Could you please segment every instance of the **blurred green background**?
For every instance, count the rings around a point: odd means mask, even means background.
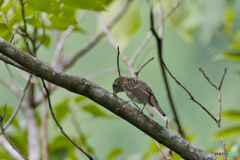
[[[235,35],[227,32],[228,27],[235,31],[240,43],[239,33],[240,27],[240,1],[235,0],[195,0],[197,1],[184,0],[176,10],[164,23],[163,48],[163,57],[166,64],[172,73],[191,93],[196,99],[216,117],[218,114],[218,98],[216,89],[212,87],[199,70],[199,66],[203,69],[212,82],[218,85],[222,76],[224,68],[227,67],[227,73],[225,77],[221,91],[222,95],[222,112],[232,109],[239,110],[239,105],[240,101],[239,97],[240,91],[239,63],[224,58],[232,46],[223,35],[230,37]],[[67,107],[71,108],[73,113],[67,114],[61,122],[67,133],[73,137],[79,137],[71,119],[74,114],[82,134],[85,134],[87,143],[92,147],[94,154],[99,159],[104,159],[114,147],[122,149],[122,155],[117,158],[120,159],[139,160],[148,151],[152,139],[125,121],[116,116],[102,117],[96,117],[82,109],[83,106],[93,104],[92,100],[84,100],[76,103],[75,98],[79,96],[59,87],[51,96],[53,107],[68,99]],[[178,115],[181,123],[187,135],[195,138],[191,142],[204,150],[215,151],[222,147],[220,139],[213,139],[213,135],[217,133],[218,129],[216,124],[207,113],[191,100],[188,94],[168,75],[171,91]],[[126,13],[115,26],[111,31],[111,33],[119,46],[126,54],[129,60],[145,38],[150,28],[149,11],[149,5],[143,0],[134,0]],[[152,37],[146,48],[142,52],[136,62],[135,70],[152,57],[155,59],[144,67],[140,73],[139,78],[147,83],[152,89],[161,107],[169,118],[173,118],[162,77],[159,64],[155,39]],[[94,47],[82,57],[71,68],[66,71],[80,76],[84,76],[112,68],[116,68],[116,52],[109,42],[107,38],[104,38]],[[93,11],[89,11],[82,21],[78,24],[85,32],[72,32],[67,38],[64,44],[64,50],[67,55],[73,54],[80,50],[92,37],[101,30],[100,26]],[[49,47],[40,47],[37,57],[45,63],[50,65],[56,46],[56,42],[51,29],[46,32],[53,37]],[[0,101],[2,106],[5,102],[13,108],[18,104],[18,98],[11,91],[0,83]],[[91,79],[95,83],[112,93],[112,83],[118,76],[117,72],[107,75]],[[115,0],[106,7],[106,11],[102,11],[101,14],[106,23],[112,18],[126,1]],[[50,143],[55,139],[57,135],[62,136],[49,114],[49,122],[48,129]],[[238,147],[236,151],[239,151],[240,141],[239,136],[224,139],[228,148],[234,141]],[[232,121],[222,116],[222,129],[236,124],[240,121]],[[164,14],[167,12],[175,1],[162,0]],[[0,75],[11,80],[3,62],[0,62]],[[122,75],[131,76],[127,69],[126,65],[120,60],[120,66],[122,70]],[[17,115],[18,122],[22,128],[26,128],[22,112]],[[18,81],[22,86],[26,83],[11,66],[10,68],[15,74]],[[154,6],[154,12],[156,23],[158,22],[158,7]],[[165,122],[154,113],[154,114],[160,124],[165,126]],[[40,106],[36,110],[36,114],[41,117],[42,107]],[[76,150],[75,154],[81,157],[80,159],[87,159]],[[109,115],[113,114],[100,106],[98,107]],[[125,100],[128,100],[124,93],[117,94]],[[147,159],[157,159],[154,154]],[[10,127],[8,133],[15,130]],[[146,110],[143,112],[148,115]]]

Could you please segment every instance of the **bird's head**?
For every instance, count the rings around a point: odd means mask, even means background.
[[[122,86],[124,79],[127,77],[119,77],[116,79],[115,80],[112,85],[113,90],[113,94],[115,95],[119,92],[123,92],[124,91],[123,88],[123,84]]]

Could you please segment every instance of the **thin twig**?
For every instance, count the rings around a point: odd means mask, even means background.
[[[221,89],[224,78],[227,71],[227,67],[226,69],[225,67],[224,72],[222,77],[218,88],[219,88],[219,91]]]
[[[42,83],[44,88],[45,89],[48,101],[49,108],[52,116],[57,125],[61,131],[62,134],[69,140],[83,153],[91,160],[93,160],[93,158],[77,144],[65,133],[62,127],[56,118],[56,117],[53,111],[50,99],[49,92],[47,88],[43,79],[41,78]]]
[[[208,116],[212,116],[211,117],[217,124],[217,119],[204,107],[201,103],[197,101],[187,89],[176,79],[168,69],[165,64],[164,62],[163,64],[165,68],[169,74],[175,81],[175,82],[183,88],[189,95],[191,100],[196,103],[204,110],[210,115]]]
[[[136,59],[139,55],[141,52],[145,47],[148,43],[153,34],[152,31],[149,31],[146,37],[142,43],[132,57],[130,61],[131,64],[133,65],[135,63]],[[180,5],[181,1],[178,1],[180,2],[174,4],[172,8],[163,16],[161,21],[159,21],[159,23],[154,26],[154,29],[158,29],[162,24],[163,26],[163,22],[174,12],[176,8]]]
[[[151,30],[156,39],[158,48],[159,61],[161,70],[162,72],[163,77],[166,89],[169,101],[171,105],[172,110],[174,115],[174,119],[176,122],[178,126],[179,130],[179,132],[183,138],[186,138],[181,126],[178,116],[176,111],[175,106],[173,102],[172,96],[170,91],[170,87],[168,83],[167,77],[165,72],[164,65],[163,66],[164,61],[162,57],[162,41],[156,32],[154,28],[154,20],[152,8],[151,9],[150,14],[150,18]]]
[[[135,73],[136,78],[137,78],[139,73],[146,64],[147,64],[155,58],[153,56],[152,58],[142,65],[138,71],[136,72]]]
[[[117,50],[117,45],[115,41],[111,35],[110,32],[107,27],[103,21],[103,20],[99,13],[95,13],[98,20],[101,26],[109,41],[115,50]],[[124,52],[120,50],[120,55],[122,59],[128,67],[128,69],[129,69],[132,76],[134,76],[135,69],[134,71],[134,69],[128,60],[126,55],[123,53]]]
[[[18,96],[20,95],[20,91],[19,90],[16,86],[12,84],[6,79],[0,75],[0,82],[12,91],[12,92]]]
[[[117,66],[119,77],[121,77],[120,69],[119,62],[119,54],[120,56],[119,45],[117,48]]]
[[[106,75],[112,73],[116,72],[117,70],[117,68],[113,68],[111,69],[106,70],[99,72],[95,73],[84,76],[82,76],[86,79],[91,79]]]
[[[159,31],[159,37],[162,38],[163,36],[163,28],[164,30],[163,26],[164,28],[163,21],[164,23],[163,14],[163,10],[161,0],[158,0],[158,4],[159,14],[159,20],[160,24]]]
[[[165,156],[163,157],[167,157],[165,158],[169,160],[169,157],[164,153],[159,144],[156,140],[153,139],[161,153]],[[149,113],[151,117],[155,122],[156,120],[152,112],[149,108],[147,104],[146,106],[145,106]]]
[[[5,65],[14,83],[16,87],[20,90],[21,90],[21,87],[17,82],[15,78],[8,65],[7,64],[6,62]]]
[[[26,160],[28,160],[16,147],[12,144],[10,140],[7,136],[4,131],[3,124],[3,122],[6,110],[6,103],[4,107],[4,112],[2,116],[0,116],[0,121],[1,125],[2,133],[3,134],[5,138],[15,151],[19,153],[19,155],[22,155],[20,156]]]
[[[24,25],[24,29],[23,30],[20,28],[24,33],[23,34],[19,34],[22,35],[24,37],[28,37],[31,41],[33,44],[33,39],[28,35],[27,30],[27,26],[25,16],[24,5],[23,0],[19,0],[19,1],[21,5],[21,9],[22,17]]]
[[[12,156],[14,160],[24,160],[18,152],[12,149],[12,147],[4,137],[5,136],[0,136],[0,141],[1,145],[5,150],[6,151]]]
[[[10,42],[11,44],[14,38],[14,34],[13,34],[10,40]]]
[[[208,80],[211,85],[217,89],[219,88],[206,76],[206,75],[204,71],[200,68],[198,69],[203,73],[204,77]]]
[[[64,43],[67,36],[73,31],[76,26],[75,26],[72,25],[68,27],[66,31],[62,34],[57,44],[57,46],[54,54],[54,58],[52,62],[52,67],[55,68],[58,61],[59,57],[60,54]],[[77,19],[78,24],[85,16],[87,13],[88,12],[84,10],[84,12],[83,10]]]
[[[218,117],[217,122],[216,120],[218,126],[218,130],[221,131],[221,112],[222,108],[221,99],[221,94],[220,90],[223,82],[223,80],[226,74],[227,70],[227,68],[225,68],[221,79],[220,82],[219,86],[218,86],[211,81],[207,76],[204,71],[200,68],[199,69],[203,74],[204,76],[213,87],[216,88],[218,96],[219,104],[218,113]],[[223,150],[226,154],[226,148],[225,143],[223,137],[221,137],[222,147],[223,145]],[[224,160],[227,160],[227,157],[224,153]]]
[[[9,126],[16,116],[22,104],[26,91],[30,83],[30,82],[32,75],[30,75],[29,80],[28,80],[26,85],[22,90],[18,103],[17,107],[16,108],[14,111],[14,112],[10,118],[9,118],[7,122],[4,126],[3,129],[6,130],[8,126]],[[3,130],[1,130],[0,135],[3,133]]]
[[[42,24],[43,34],[43,38],[40,42],[38,46],[37,46],[35,50],[37,51],[40,46],[42,45],[46,38],[45,27],[44,23],[44,19],[42,17],[40,13],[39,16],[41,18]]]
[[[79,58],[79,57],[83,56],[83,55],[97,44],[101,38],[105,35],[103,31],[102,31],[93,38],[92,39],[89,43],[84,46],[79,52],[75,54],[71,57],[65,60],[63,64],[63,70],[65,70],[69,67],[73,65]],[[123,6],[120,10],[110,22],[106,27],[110,29],[122,16],[128,8],[130,3],[131,1],[132,3],[132,0],[128,0]]]

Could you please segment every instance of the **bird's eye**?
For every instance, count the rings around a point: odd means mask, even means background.
[[[116,87],[115,83],[114,85],[113,83],[113,87]]]

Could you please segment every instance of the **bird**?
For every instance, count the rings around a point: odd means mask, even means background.
[[[146,104],[151,105],[149,106],[155,107],[162,116],[166,116],[166,115],[160,107],[158,102],[154,94],[149,86],[144,82],[134,77],[121,76],[116,79],[115,80],[112,85],[113,90],[113,94],[115,95],[119,92],[125,92],[125,93],[131,100],[126,102],[134,102],[139,103],[144,105],[141,111],[142,112]]]

